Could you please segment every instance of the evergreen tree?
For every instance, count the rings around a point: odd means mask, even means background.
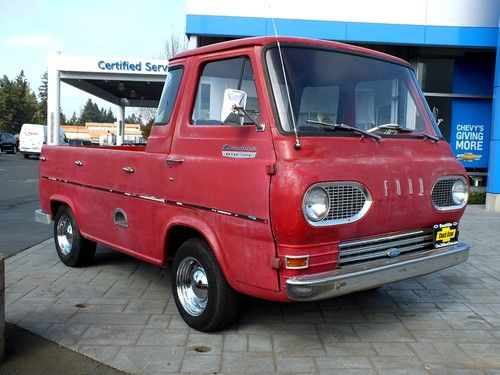
[[[116,118],[113,113],[111,109],[112,108],[109,108],[105,116],[104,122],[115,122],[116,120]]]
[[[40,101],[39,104],[39,115],[38,113],[39,118],[44,119],[43,121],[45,124],[47,117],[47,108],[48,86],[48,73],[46,70],[41,77],[41,82],[42,82],[38,89],[38,96]],[[60,123],[63,123],[62,119]]]
[[[66,117],[62,111],[60,113],[60,123],[61,125],[66,124],[68,123]]]
[[[154,122],[154,119],[152,119],[145,125],[141,126],[141,131],[143,138],[147,140],[151,132],[152,127]]]
[[[140,116],[136,116],[135,113],[132,113],[132,114],[127,117],[126,117],[125,121],[126,123],[135,124],[142,124]]]
[[[87,122],[114,122],[115,118],[110,108],[107,112],[104,108],[101,108],[89,98],[86,103],[82,110],[78,119],[75,123],[77,122],[81,124],[85,124]]]
[[[72,125],[74,125],[78,123],[78,119],[76,115],[76,111],[75,113],[74,111],[68,123]]]
[[[18,133],[23,123],[45,123],[46,119],[42,118],[39,112],[39,104],[35,94],[31,89],[23,71],[12,81],[4,75],[0,82],[0,130],[12,133]]]

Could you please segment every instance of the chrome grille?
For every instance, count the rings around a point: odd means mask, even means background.
[[[428,249],[433,247],[433,230],[420,230],[422,231],[409,232],[382,237],[378,237],[365,239],[341,242],[339,244],[339,265],[340,267],[357,263],[384,258],[389,258],[388,253],[397,249],[400,254],[415,252]]]
[[[358,214],[363,208],[366,201],[366,197],[363,191],[358,186],[352,185],[332,185],[324,187],[328,194],[330,199],[330,211],[324,220],[338,220],[350,218]]]
[[[455,182],[459,180],[465,181],[462,177],[456,176],[445,176],[447,177],[442,177],[437,180],[432,190],[431,196],[432,202],[434,206],[437,210],[449,210],[461,208],[465,205],[465,201],[462,205],[458,205],[453,201],[452,192],[452,188]]]
[[[359,220],[366,214],[372,203],[372,199],[367,189],[360,183],[348,181],[339,182],[321,183],[313,185],[310,189],[318,187],[322,188],[327,192],[329,199],[329,209],[328,213],[323,220],[317,222],[307,221],[314,226],[322,226],[335,225],[349,223]]]
[[[454,179],[442,179],[437,181],[433,189],[432,194],[432,200],[433,204],[437,207],[447,207],[455,205],[452,198],[452,187],[457,179],[453,178]]]

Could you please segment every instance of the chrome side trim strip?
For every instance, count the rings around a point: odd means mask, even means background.
[[[211,212],[226,216],[230,216],[255,222],[268,223],[268,219],[261,218],[251,215],[224,211],[216,208],[212,208],[189,203],[174,201],[162,198],[141,194],[132,193],[111,189],[104,188],[62,179],[46,176],[42,176],[42,178],[52,181],[59,182],[90,189],[121,195],[125,195],[134,198],[146,200],[174,206],[181,206],[189,208]]]

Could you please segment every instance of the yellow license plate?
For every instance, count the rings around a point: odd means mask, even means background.
[[[434,239],[434,245],[436,248],[450,245],[458,242],[458,233],[459,235],[458,227],[458,223],[454,222],[454,223],[437,224],[433,226]]]

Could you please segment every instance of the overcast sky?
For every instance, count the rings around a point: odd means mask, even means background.
[[[163,55],[165,42],[172,32],[182,36],[185,32],[185,0],[150,0],[136,1],[126,0],[83,0],[72,1],[50,0],[0,0],[0,76],[6,75],[13,80],[23,69],[31,87],[37,94],[41,76],[47,68],[47,55],[49,51],[59,51],[63,54],[82,56],[116,56],[154,58]],[[78,115],[89,95],[62,82],[61,87],[61,106],[64,113],[69,118],[75,110]],[[92,97],[100,106],[111,107],[116,115],[115,107],[108,103]]]

